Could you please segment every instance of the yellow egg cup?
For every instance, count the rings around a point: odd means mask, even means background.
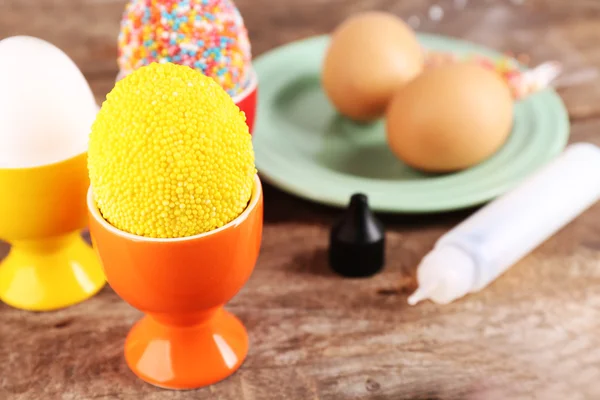
[[[87,226],[87,215],[86,196],[89,185],[87,170],[87,153],[56,163],[37,167],[6,169],[0,168],[0,238],[11,243],[12,247],[10,253],[0,265],[0,300],[16,308],[34,311],[50,311],[76,304],[91,297],[103,287],[106,281],[98,258],[93,249],[80,237],[80,231]]]

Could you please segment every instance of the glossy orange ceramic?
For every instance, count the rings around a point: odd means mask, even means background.
[[[88,193],[88,205],[92,240],[100,256],[108,282],[118,295],[134,307],[147,315],[135,325],[126,339],[125,358],[132,371],[140,378],[156,386],[174,389],[190,389],[205,386],[226,378],[239,368],[248,353],[248,335],[241,321],[222,308],[244,285],[253,271],[261,243],[263,218],[263,201],[261,184],[257,175],[252,197],[247,208],[238,218],[221,228],[195,236],[173,239],[156,239],[137,236],[118,230],[103,219],[95,204],[92,188]]]

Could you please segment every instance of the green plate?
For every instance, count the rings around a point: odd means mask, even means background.
[[[533,171],[559,154],[566,145],[569,134],[568,114],[560,98],[552,89],[545,89],[515,104],[515,119],[513,129],[507,142],[496,154],[484,162],[467,170],[445,175],[428,175],[415,171],[395,158],[386,145],[383,120],[366,126],[354,123],[338,115],[322,91],[320,84],[320,67],[329,38],[325,36],[318,36],[279,47],[255,59],[254,63],[259,79],[258,106],[253,140],[256,156],[256,166],[264,180],[287,192],[312,201],[332,206],[346,207],[352,193],[361,192],[367,195],[372,209],[383,212],[416,213],[448,211],[482,204],[505,192]],[[423,46],[430,49],[450,51],[460,54],[477,53],[497,58],[502,56],[498,53],[460,40],[420,33],[419,39]]]

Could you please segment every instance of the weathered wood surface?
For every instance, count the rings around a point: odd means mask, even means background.
[[[406,296],[415,288],[414,271],[417,263],[439,236],[465,216],[468,212],[428,217],[382,216],[388,228],[388,262],[385,272],[369,280],[344,280],[329,273],[325,260],[328,226],[338,211],[305,202],[267,186],[265,225],[262,253],[250,282],[227,307],[242,318],[250,331],[251,351],[242,369],[226,381],[192,393],[158,390],[136,379],[124,364],[122,353],[123,339],[139,313],[120,300],[108,287],[92,300],[60,312],[35,314],[0,306],[0,399],[14,400],[63,399],[214,399],[259,400],[282,399],[600,399],[600,204],[593,207],[486,289],[445,307],[426,302],[412,308],[406,305]],[[525,0],[522,6],[508,0],[470,0],[463,11],[453,10],[453,0],[438,0],[447,12],[440,22],[428,21],[427,10],[435,1],[415,0],[237,0],[249,28],[255,56],[288,41],[327,32],[352,12],[374,8],[391,10],[404,17],[419,16],[422,31],[450,34],[502,50],[529,54],[535,64],[552,58],[563,62],[566,70],[559,90],[572,118],[572,141],[587,140],[600,144],[600,3],[595,0]],[[5,0],[0,3],[0,38],[17,34],[35,35],[59,45],[75,60],[89,80],[100,102],[110,89],[116,73],[116,37],[123,0]],[[9,246],[1,245],[2,256]]]

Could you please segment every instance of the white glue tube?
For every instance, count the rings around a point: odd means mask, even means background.
[[[417,270],[418,288],[407,300],[411,306],[422,300],[429,299],[440,304],[447,304],[467,294],[481,290],[518,261],[600,199],[600,148],[588,143],[578,143],[570,146],[558,157],[526,179],[514,189],[488,204],[439,239],[430,253],[424,257]]]

